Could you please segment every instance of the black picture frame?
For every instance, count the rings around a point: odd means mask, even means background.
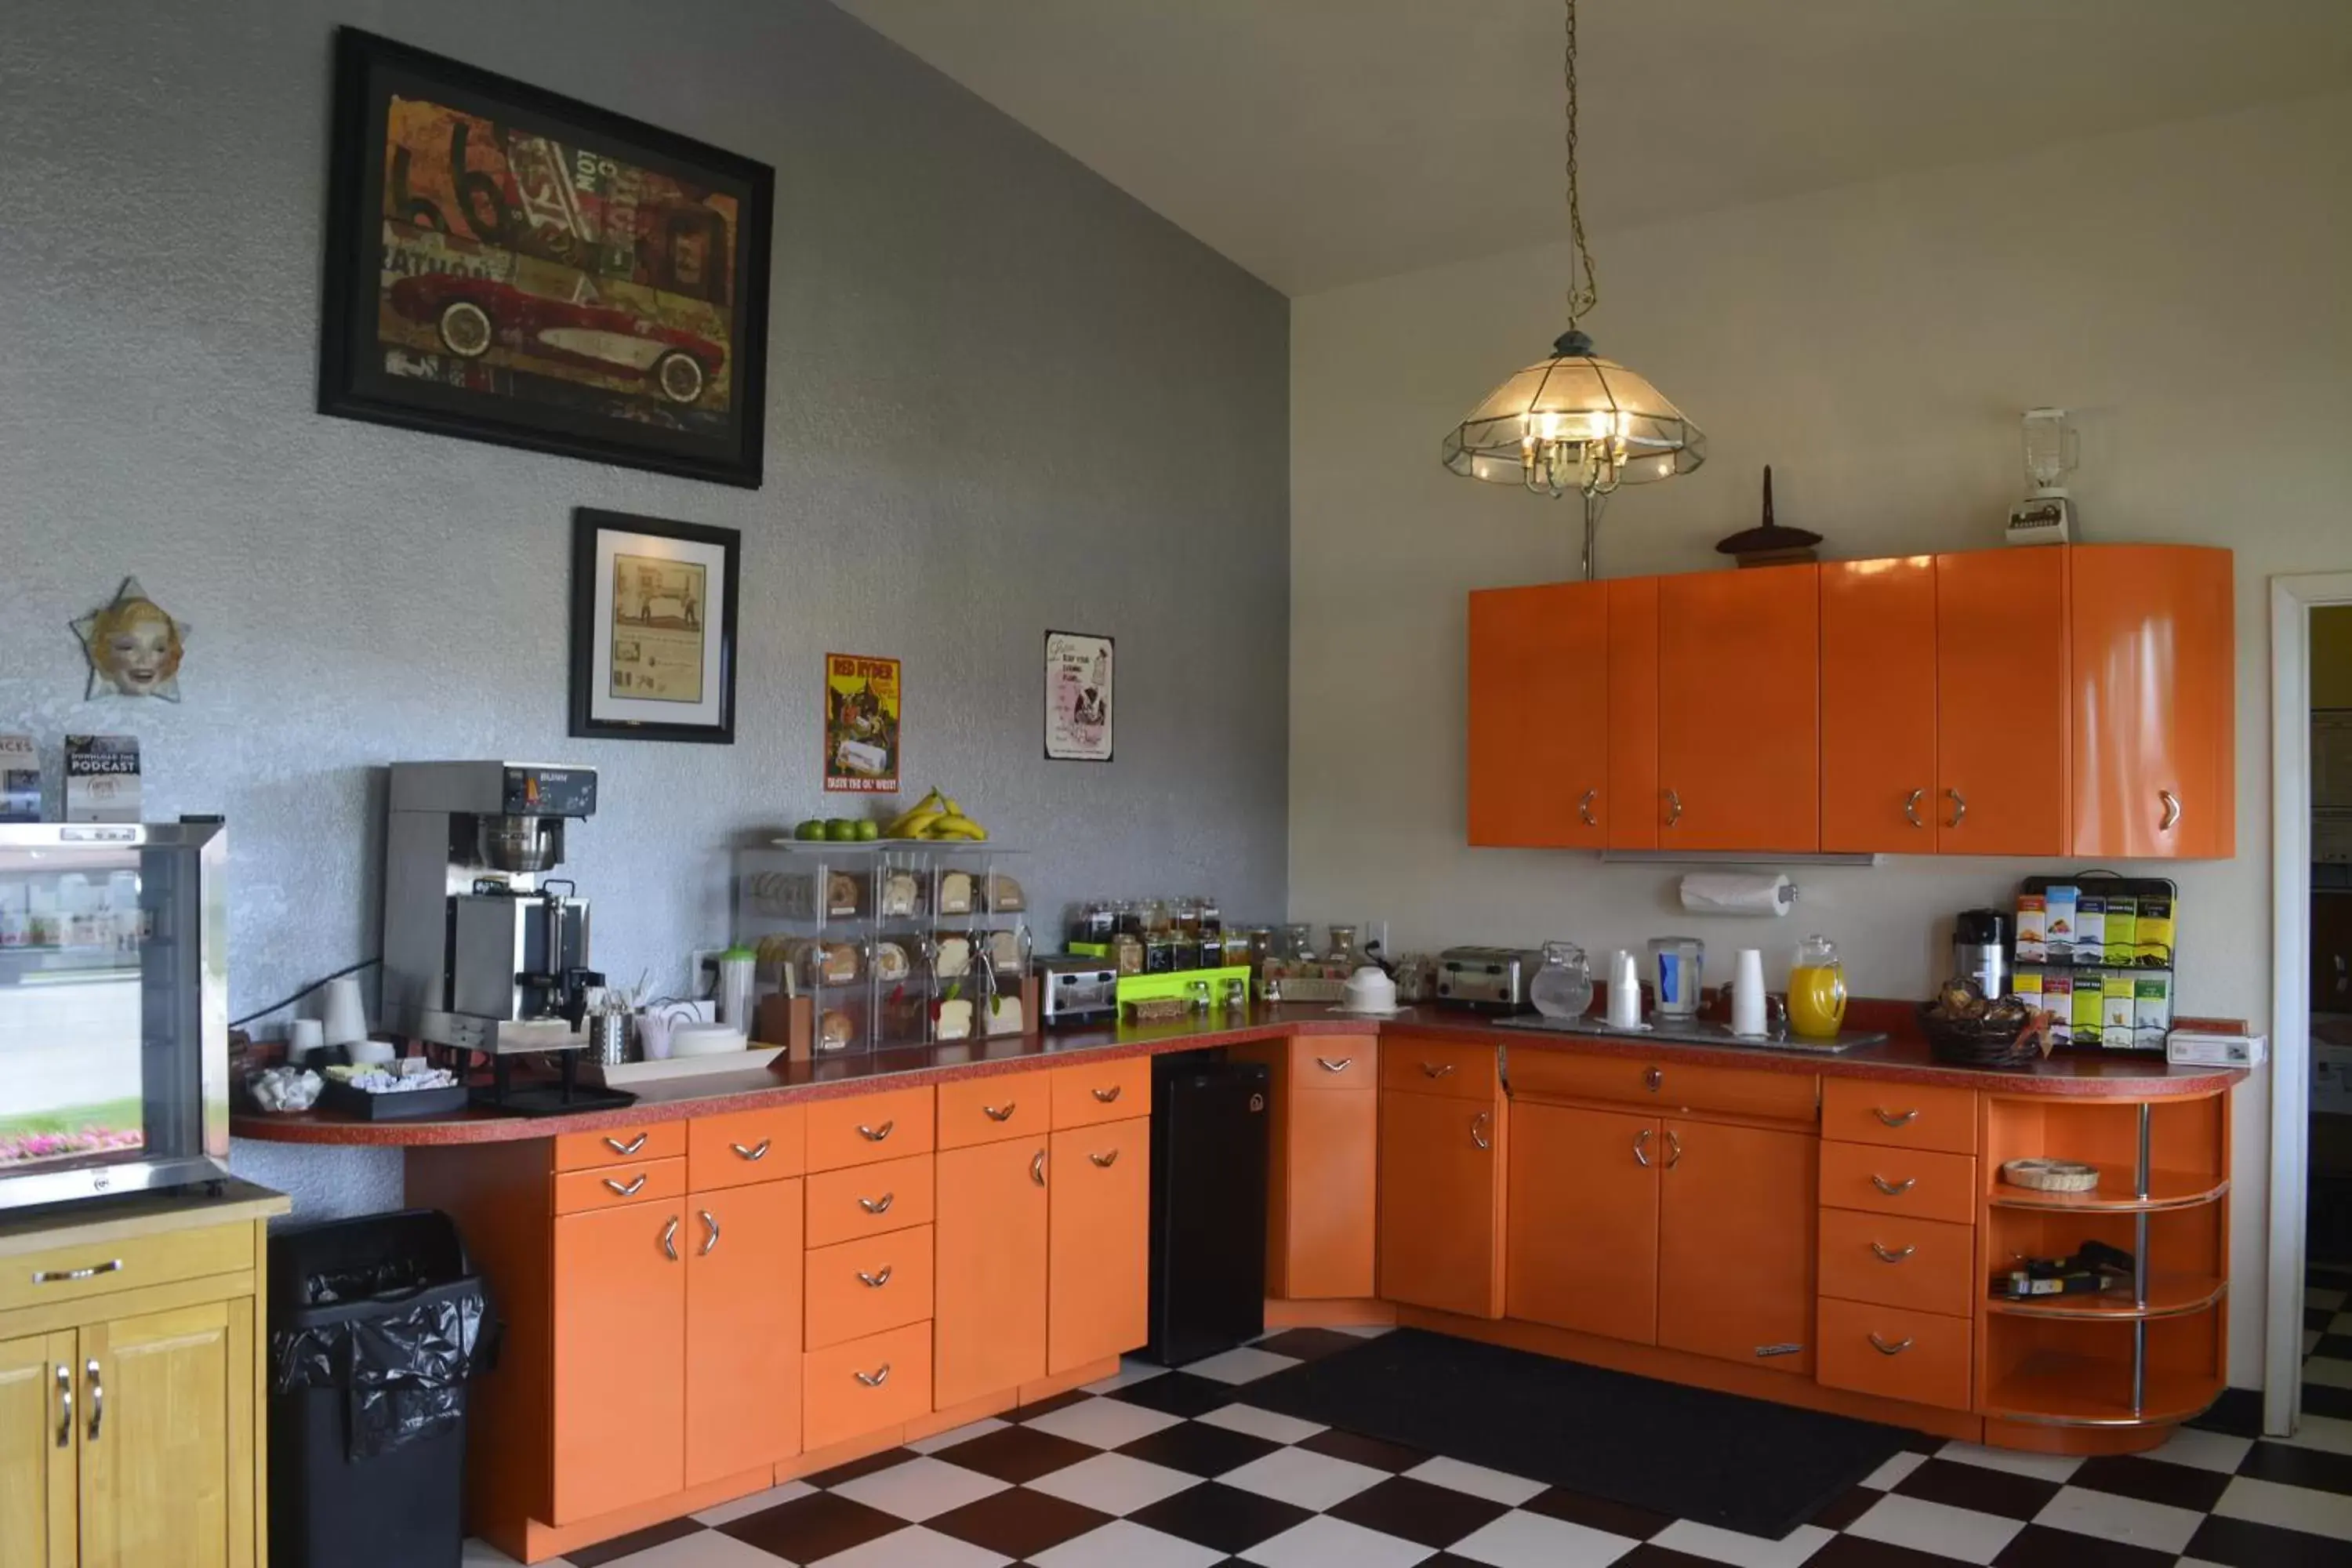
[[[1045,761],[1106,764],[1115,762],[1116,681],[1116,637],[1108,635],[1048,628],[1044,637],[1043,754]],[[1056,675],[1057,649],[1064,641],[1096,645],[1108,668],[1104,689],[1099,692],[1100,710],[1094,720],[1104,731],[1101,747],[1069,745],[1056,748]]]
[[[671,132],[357,29],[338,28],[317,407],[320,413],[757,489],[761,483],[774,172],[769,166]],[[631,243],[632,267],[659,266],[667,275],[657,283],[569,268],[580,285],[569,298],[506,282],[521,274],[541,284],[564,275],[568,262],[541,253],[553,247],[570,254],[596,244],[583,204],[639,195],[635,184],[597,184],[616,167],[735,200],[731,245],[718,239],[725,222],[706,204],[670,206],[667,227]],[[413,148],[389,145],[390,104],[394,92],[542,142],[496,142],[486,152],[453,126],[446,162],[418,174],[421,194],[406,206],[415,222],[391,225],[383,216],[388,163],[407,189]],[[726,312],[725,343],[675,324],[695,315],[697,302]],[[381,338],[384,310],[410,318],[412,341],[430,332],[431,350]],[[548,237],[527,253],[494,242],[510,222]],[[649,291],[668,296],[671,320],[659,321],[628,308]],[[514,159],[546,154],[527,198]],[[727,407],[696,409],[724,367]],[[583,369],[641,384],[631,392],[579,379]],[[508,336],[549,349],[519,363]],[[451,338],[452,311],[474,349]],[[384,282],[397,244],[402,277]],[[544,225],[512,202],[533,202]]]
[[[582,738],[731,744],[735,740],[738,605],[740,590],[740,532],[735,530],[583,508],[575,510],[572,573],[570,686],[570,735]],[[711,721],[666,721],[599,716],[596,689],[599,650],[608,645],[596,611],[604,534],[639,534],[720,551],[720,611],[715,621],[705,616],[705,635],[717,635],[716,718]]]

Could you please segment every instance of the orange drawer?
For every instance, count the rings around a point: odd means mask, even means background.
[[[1974,1226],[1826,1208],[1820,1214],[1818,1289],[1823,1297],[1959,1316],[1971,1314],[1979,1292],[1974,1255]]]
[[[803,1452],[817,1451],[930,1413],[932,1326],[926,1321],[805,1354],[803,1358]]]
[[[1036,1071],[940,1084],[938,1089],[938,1148],[958,1148],[1046,1132],[1051,1127],[1052,1080],[1049,1072]]]
[[[810,1172],[826,1171],[928,1152],[933,1148],[935,1113],[932,1090],[929,1086],[805,1105],[805,1169]]]
[[[1498,1084],[1496,1047],[1494,1044],[1469,1044],[1409,1037],[1389,1038],[1380,1055],[1381,1084],[1384,1089],[1482,1100],[1493,1099]]]
[[[1906,1086],[1895,1081],[1831,1078],[1824,1084],[1822,1098],[1822,1136],[1842,1141],[1967,1154],[1976,1153],[1977,1095],[1967,1089]]]
[[[677,1197],[687,1193],[687,1162],[683,1157],[563,1172],[552,1177],[553,1212],[560,1215]]]
[[[1149,1115],[1150,1105],[1150,1065],[1149,1058],[1136,1057],[1098,1064],[1056,1068],[1052,1074],[1052,1128],[1057,1130],[1096,1124]]]
[[[681,1121],[604,1131],[562,1134],[554,1139],[553,1170],[564,1172],[635,1161],[645,1162],[683,1156],[688,1152],[687,1123]]]
[[[1824,1140],[1821,1143],[1820,1201],[1822,1205],[1973,1225],[1978,1205],[1977,1163],[1971,1156]]]
[[[805,1255],[805,1348],[816,1350],[930,1319],[933,1315],[934,1227],[926,1225],[807,1251]]]
[[[1378,1037],[1328,1036],[1299,1036],[1291,1040],[1288,1068],[1290,1087],[1297,1090],[1336,1089],[1374,1090],[1379,1083]]]
[[[1823,1298],[1819,1304],[1819,1340],[1816,1377],[1822,1385],[1956,1410],[1971,1408],[1971,1320]]]
[[[934,1215],[935,1161],[927,1153],[909,1158],[813,1175],[807,1179],[805,1246],[817,1247],[932,1222]]]
[[[688,1125],[688,1176],[692,1190],[703,1191],[798,1175],[803,1171],[804,1107],[793,1105],[694,1118]]]
[[[1819,1080],[1811,1073],[1755,1070],[1680,1063],[1668,1058],[1639,1058],[1580,1054],[1570,1049],[1515,1046],[1509,1057],[1508,1074],[1514,1093],[1613,1102],[1669,1112],[1688,1111],[1801,1122],[1813,1121],[1819,1107]]]

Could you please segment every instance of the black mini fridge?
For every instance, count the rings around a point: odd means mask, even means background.
[[[1178,1366],[1247,1342],[1264,1333],[1265,1231],[1271,1088],[1266,1066],[1222,1060],[1222,1051],[1170,1054],[1154,1058],[1151,1140],[1149,1359]]]

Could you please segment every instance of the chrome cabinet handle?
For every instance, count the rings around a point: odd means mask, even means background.
[[[893,1269],[891,1266],[886,1265],[877,1273],[857,1272],[857,1278],[861,1283],[870,1289],[879,1289],[887,1284],[892,1277]]]
[[[1915,1109],[1897,1113],[1891,1113],[1881,1108],[1874,1107],[1874,1115],[1886,1127],[1891,1129],[1906,1126],[1916,1118],[1920,1111]]]
[[[699,1250],[699,1256],[709,1256],[718,1244],[720,1237],[720,1226],[711,1212],[707,1210],[697,1211],[708,1231],[707,1238]]]
[[[1903,807],[1904,815],[1911,826],[1923,830],[1927,826],[1918,814],[1918,808],[1926,793],[1924,788],[1916,788],[1909,792]]]
[[[1967,804],[1963,795],[1957,789],[1948,787],[1944,793],[1951,799],[1954,808],[1953,816],[1945,826],[1953,828],[1958,828],[1964,821],[1967,809]]]
[[[1890,1264],[1900,1263],[1916,1254],[1916,1245],[1906,1245],[1898,1251],[1892,1251],[1873,1239],[1868,1246],[1880,1261]]]
[[[1677,791],[1669,788],[1663,792],[1669,806],[1669,813],[1664,826],[1670,827],[1677,825],[1683,814],[1683,806]]]
[[[1046,1184],[1045,1171],[1046,1153],[1045,1150],[1040,1149],[1034,1157],[1030,1169],[1033,1183],[1041,1187]]]
[[[731,1152],[739,1157],[749,1162],[759,1162],[770,1152],[771,1140],[763,1138],[755,1146],[749,1148],[739,1142],[730,1144]]]
[[[1871,1331],[1866,1335],[1872,1346],[1884,1355],[1892,1356],[1899,1354],[1912,1347],[1915,1342],[1912,1337],[1906,1337],[1892,1344],[1887,1343],[1874,1331]]]
[[[887,1382],[891,1370],[891,1363],[886,1363],[881,1364],[877,1372],[871,1374],[853,1369],[853,1374],[859,1383],[870,1388],[878,1388]]]
[[[1108,1169],[1116,1163],[1119,1151],[1115,1148],[1106,1152],[1091,1152],[1089,1158],[1097,1167]]]
[[[1871,1177],[1872,1184],[1885,1195],[1902,1195],[1916,1186],[1916,1177],[1906,1177],[1899,1183],[1891,1183],[1874,1173]]]
[[[1489,1112],[1480,1111],[1474,1118],[1471,1124],[1470,1132],[1473,1142],[1482,1151],[1490,1149],[1492,1144],[1482,1130],[1489,1121]]]
[[[895,1129],[895,1120],[885,1121],[877,1130],[860,1124],[856,1129],[858,1133],[870,1142],[878,1142],[887,1139]]]
[[[2176,826],[2181,816],[2181,806],[2179,798],[2169,790],[2158,790],[2159,796],[2164,807],[2164,815],[2159,824],[2159,831],[2168,832]]]
[[[1451,1063],[1434,1064],[1424,1061],[1419,1065],[1425,1077],[1431,1079],[1438,1079],[1451,1075],[1455,1069],[1455,1065]]]
[[[1672,1169],[1677,1165],[1683,1154],[1683,1150],[1678,1134],[1672,1130],[1668,1130],[1665,1134],[1668,1146],[1668,1157],[1665,1163],[1665,1168]]]
[[[1318,1057],[1314,1059],[1320,1068],[1328,1072],[1338,1073],[1347,1070],[1352,1064],[1353,1058],[1343,1058],[1337,1060]]]
[[[118,1258],[95,1265],[66,1270],[42,1270],[34,1272],[31,1278],[34,1285],[82,1281],[103,1275],[121,1271],[124,1266],[122,1260]]]
[[[71,1447],[74,1421],[73,1391],[70,1367],[62,1362],[56,1366],[55,1373],[59,1406],[59,1414],[54,1446],[62,1449]]]
[[[1001,1123],[1010,1119],[1017,1109],[1017,1101],[1013,1101],[1000,1109],[983,1104],[982,1108],[984,1115],[993,1121]]]
[[[1662,1069],[1653,1066],[1644,1071],[1644,1083],[1647,1089],[1654,1094],[1662,1088],[1663,1079]]]
[[[1637,1163],[1644,1168],[1650,1167],[1652,1163],[1647,1152],[1647,1146],[1654,1134],[1654,1130],[1646,1127],[1638,1131],[1633,1141],[1633,1152]]]
[[[858,1198],[857,1202],[860,1207],[869,1215],[879,1215],[887,1213],[895,1202],[895,1191],[884,1194],[879,1199]]]
[[[661,1237],[661,1245],[668,1259],[676,1262],[679,1257],[676,1245],[676,1237],[680,1226],[680,1218],[674,1215],[668,1217]]]
[[[641,1173],[632,1181],[625,1184],[612,1178],[604,1178],[603,1184],[614,1194],[625,1197],[633,1196],[646,1185],[648,1179],[648,1173]]]
[[[1592,813],[1591,807],[1597,797],[1598,790],[1588,788],[1579,801],[1578,809],[1580,821],[1587,826],[1598,826],[1597,821]]]
[[[89,1389],[90,1407],[87,1430],[87,1441],[95,1444],[100,1439],[103,1413],[103,1395],[100,1363],[96,1358],[89,1358],[85,1363],[85,1375]]]
[[[648,1141],[649,1133],[642,1132],[634,1139],[625,1143],[614,1136],[606,1135],[603,1140],[613,1152],[625,1157],[633,1156],[643,1149]]]
[[[1097,1088],[1092,1090],[1093,1097],[1099,1102],[1107,1104],[1118,1101],[1122,1091],[1122,1086],[1115,1084],[1107,1088]]]

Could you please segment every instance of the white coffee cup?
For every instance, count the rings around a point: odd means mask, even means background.
[[[339,977],[326,983],[321,1010],[325,1045],[345,1045],[366,1040],[368,1031],[359,978],[355,975]]]
[[[290,1023],[287,1038],[287,1057],[289,1063],[299,1064],[310,1055],[322,1047],[324,1042],[323,1026],[320,1020],[314,1018],[297,1018]]]

